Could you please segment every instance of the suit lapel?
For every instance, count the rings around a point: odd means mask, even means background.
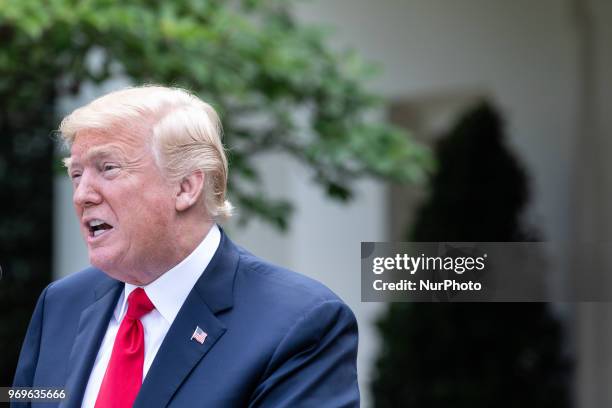
[[[220,245],[208,266],[191,291],[170,328],[149,370],[133,408],[162,407],[166,406],[176,391],[200,360],[210,351],[225,332],[226,328],[216,316],[219,312],[231,308],[233,304],[233,284],[238,261],[238,250],[222,232]],[[196,327],[200,327],[208,336],[202,344],[191,339]]]
[[[60,404],[60,408],[69,408],[80,407],[85,388],[102,340],[118,298],[123,288],[123,283],[108,278],[94,290],[95,301],[81,313],[76,336],[69,359],[68,371],[69,375],[66,382],[66,387],[71,397]]]
[[[213,346],[226,330],[218,320],[208,309],[205,303],[192,291],[188,297],[167,334],[146,376],[134,406],[146,408],[155,406],[160,407],[165,406],[188,374],[199,361]],[[200,327],[207,335],[203,344],[191,339],[196,327]]]

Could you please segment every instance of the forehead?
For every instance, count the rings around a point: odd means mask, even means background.
[[[84,129],[78,132],[71,147],[71,159],[76,160],[84,160],[93,156],[116,153],[125,155],[129,155],[142,151],[146,144],[147,140],[145,132],[141,129],[135,127],[128,129],[124,127],[115,126],[107,129]]]

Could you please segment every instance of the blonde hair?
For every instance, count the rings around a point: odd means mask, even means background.
[[[184,89],[148,85],[119,90],[105,95],[74,111],[62,120],[59,130],[64,141],[69,148],[73,143],[78,132],[83,130],[108,129],[117,125],[122,126],[127,122],[133,122],[139,126],[143,124],[151,131],[149,140],[156,163],[170,181],[178,181],[195,171],[202,171],[205,175],[205,181],[203,198],[208,214],[215,218],[229,218],[234,208],[226,198],[228,170],[227,160],[221,138],[222,132],[220,120],[215,110],[209,105]]]

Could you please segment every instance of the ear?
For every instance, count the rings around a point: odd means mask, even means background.
[[[201,170],[197,170],[184,177],[179,183],[175,203],[176,210],[180,212],[184,211],[192,207],[199,200],[204,188],[205,174]]]

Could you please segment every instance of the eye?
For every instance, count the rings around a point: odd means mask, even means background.
[[[109,163],[104,163],[102,167],[102,171],[106,173],[111,172],[112,172],[119,169],[119,167],[117,164]]]
[[[74,173],[70,173],[69,176],[71,180],[73,187],[76,188],[80,183],[81,173],[79,172],[72,172]]]

